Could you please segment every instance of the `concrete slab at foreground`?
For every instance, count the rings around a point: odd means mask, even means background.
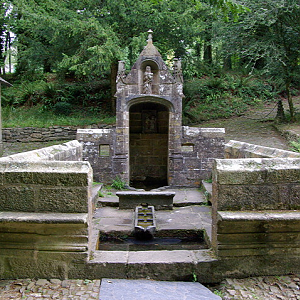
[[[128,300],[178,300],[221,300],[221,297],[217,296],[201,284],[197,282],[171,282],[161,281],[139,280],[113,279],[102,279],[101,283],[99,300],[121,300],[119,299]]]

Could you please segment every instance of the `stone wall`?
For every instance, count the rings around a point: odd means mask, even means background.
[[[47,128],[36,128],[32,127],[18,128],[3,128],[2,131],[3,138],[3,142],[11,142],[9,143],[17,142],[21,142],[25,143],[30,142],[44,142],[51,141],[68,140],[72,140],[76,139],[76,132],[79,127],[73,126],[51,126]],[[94,125],[98,128],[110,128],[110,125]]]
[[[130,136],[130,150],[131,174],[135,180],[140,180],[152,173],[154,178],[163,179],[168,175],[168,184],[175,186],[179,186],[199,187],[202,180],[211,178],[212,164],[215,159],[224,157],[224,140],[225,130],[221,128],[201,128],[182,126],[181,151],[175,157],[170,155],[170,148],[169,151],[169,162],[167,157],[168,151],[165,147],[170,147],[167,138],[167,134],[141,134],[132,133]],[[94,174],[94,180],[103,183],[111,183],[113,179],[120,175],[120,167],[114,163],[116,148],[115,149],[116,137],[115,130],[111,129],[78,129],[77,134],[77,140],[83,144],[83,160],[89,161],[92,166]],[[178,170],[174,173],[169,170],[175,169]],[[102,152],[100,148],[108,150]],[[123,159],[120,163],[127,163]]]
[[[148,177],[153,180],[160,181],[165,181],[167,184],[168,157],[168,134],[130,134],[130,179],[133,180],[143,181]]]
[[[179,177],[176,181],[183,186],[190,186],[199,187],[202,180],[211,178],[212,167],[214,159],[220,159],[224,157],[224,144],[225,130],[222,128],[203,128],[183,126],[181,151],[183,159],[181,171],[174,175]]]
[[[113,161],[115,145],[115,129],[78,129],[77,134],[77,139],[83,146],[82,160],[89,161],[93,169],[94,179],[96,182],[107,183],[111,183],[115,176],[115,172],[113,168]]]
[[[213,191],[212,200],[213,230],[212,245],[219,258],[220,267],[224,263],[226,271],[229,276],[243,276],[267,274],[285,274],[293,271],[300,263],[298,256],[300,252],[299,234],[300,226],[300,159],[296,158],[255,158],[251,159],[235,159],[215,160],[213,174]],[[240,266],[246,263],[248,267]],[[281,264],[285,260],[285,265]]]
[[[225,157],[226,159],[237,158],[272,158],[281,157],[283,158],[288,157],[293,158],[300,157],[300,153],[293,152],[280,149],[261,146],[233,140],[230,140],[229,142],[225,144]]]
[[[60,145],[1,158],[0,165],[0,278],[25,278],[29,277],[56,278],[80,277],[82,266],[87,263],[91,241],[91,221],[93,208],[91,196],[92,176],[92,170],[89,162],[75,161],[65,161],[67,159],[72,160],[81,159],[82,148],[78,141],[73,141],[64,145]],[[61,159],[62,161],[53,161]]]

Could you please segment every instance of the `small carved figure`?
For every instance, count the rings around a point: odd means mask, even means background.
[[[152,87],[153,77],[153,73],[151,71],[151,67],[149,66],[147,66],[144,74],[143,83],[143,94],[152,94]]]

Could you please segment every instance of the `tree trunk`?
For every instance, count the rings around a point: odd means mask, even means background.
[[[209,64],[210,66],[212,63],[212,59],[213,61],[212,54],[212,48],[211,44],[206,42],[204,45],[204,59],[205,63]]]
[[[115,96],[116,90],[116,82],[118,67],[118,63],[115,61],[111,63],[111,69],[110,67],[111,73],[110,77],[111,95],[111,109],[114,114],[116,110],[116,100]]]
[[[295,122],[295,112],[293,104],[293,102],[290,91],[290,80],[287,80],[286,83],[286,90],[287,98],[289,106],[290,116],[291,119],[290,120],[291,122]]]
[[[279,99],[277,103],[277,108],[276,121],[277,119],[279,123],[282,123],[286,121],[285,114],[284,115],[284,110],[282,102],[282,99]]]

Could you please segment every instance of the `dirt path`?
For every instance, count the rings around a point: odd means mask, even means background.
[[[268,104],[261,108],[257,109],[252,109],[247,112],[242,116],[238,117],[234,117],[227,119],[213,120],[197,125],[200,127],[220,127],[225,128],[226,136],[226,141],[232,140],[236,140],[264,146],[289,150],[290,146],[286,140],[278,131],[273,125],[273,121],[276,115],[276,103],[271,103],[273,104]]]

